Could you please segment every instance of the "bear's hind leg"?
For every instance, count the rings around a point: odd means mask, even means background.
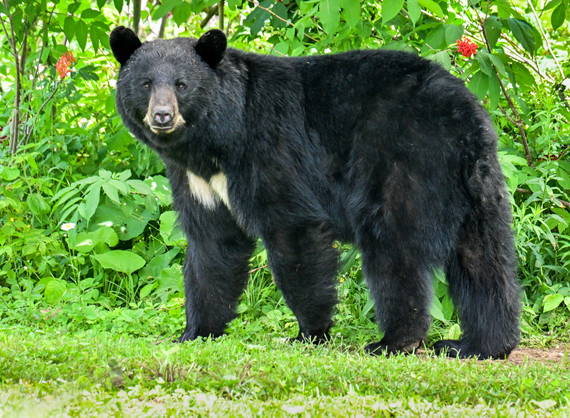
[[[446,340],[437,342],[434,346],[436,352],[445,352],[451,357],[506,358],[519,342],[520,288],[516,275],[516,255],[511,224],[511,210],[500,167],[497,159],[493,156],[478,159],[468,183],[470,195],[469,210],[457,232],[457,240],[446,263],[446,272],[450,294],[459,313],[463,335],[460,340]]]
[[[363,249],[363,271],[367,280],[371,296],[375,303],[375,309],[378,326],[384,333],[384,337],[378,342],[370,344],[365,348],[367,352],[377,355],[386,355],[411,352],[419,346],[425,340],[431,320],[429,312],[429,306],[431,295],[431,270],[420,263],[410,255],[397,250],[398,245],[394,242],[392,247],[376,248],[374,252],[369,249]]]
[[[326,225],[284,228],[265,235],[263,239],[268,255],[268,259],[275,282],[280,289],[287,304],[297,318],[299,325],[299,334],[295,339],[319,343],[324,341],[328,338],[330,329],[333,323],[332,318],[334,306],[337,302],[337,293],[334,280],[338,265],[338,254],[333,245],[332,233]]]
[[[446,272],[450,293],[459,313],[463,335],[460,340],[444,340],[436,342],[433,347],[437,353],[444,352],[449,356],[462,358],[471,357],[501,359],[505,359],[517,345],[520,337],[519,325],[520,305],[519,294],[520,288],[516,278],[516,265],[513,242],[509,224],[505,223],[501,230],[492,234],[482,233],[480,224],[472,224],[464,230],[465,235],[461,238],[457,249],[447,262]]]

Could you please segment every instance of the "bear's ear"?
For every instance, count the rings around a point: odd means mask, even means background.
[[[215,68],[219,62],[223,59],[227,46],[227,40],[223,31],[216,29],[212,29],[201,36],[198,40],[195,46],[195,50],[210,67]]]
[[[137,35],[130,29],[120,25],[113,30],[110,36],[110,45],[114,56],[121,66],[125,64],[134,52],[136,50],[142,45]]]

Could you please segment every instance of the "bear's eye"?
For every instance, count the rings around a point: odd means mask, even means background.
[[[187,87],[186,83],[182,82],[183,81],[179,81],[175,83],[177,90],[185,90]]]
[[[142,83],[143,88],[148,89],[152,88],[151,87],[151,82],[147,80]]]

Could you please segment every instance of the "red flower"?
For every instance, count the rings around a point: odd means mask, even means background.
[[[458,52],[462,54],[464,57],[469,58],[476,53],[478,46],[473,42],[464,36],[461,38],[463,39],[457,40],[457,48]]]
[[[58,73],[61,80],[67,76],[70,72],[70,66],[77,61],[76,59],[70,51],[68,51],[60,57],[56,65],[56,69]]]

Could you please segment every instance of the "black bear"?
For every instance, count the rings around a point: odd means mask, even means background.
[[[496,149],[497,138],[487,113],[461,81],[433,62],[405,52],[381,50],[353,51],[339,54],[290,58],[258,55],[229,48],[223,31],[211,30],[198,39],[180,38],[142,43],[132,30],[118,26],[110,35],[111,49],[120,66],[115,103],[125,124],[137,138],[158,152],[165,162],[179,219],[188,237],[185,271],[186,327],[179,341],[223,334],[247,282],[249,261],[257,238],[262,238],[274,279],[299,323],[298,339],[320,341],[327,339],[337,298],[335,279],[338,261],[334,240],[353,242],[362,254],[363,271],[375,303],[376,317],[384,338],[366,348],[371,354],[410,352],[425,339],[430,323],[431,278],[435,268],[444,268],[461,321],[463,338],[436,342],[435,351],[458,357],[505,358],[518,343],[520,305],[510,207]]]

